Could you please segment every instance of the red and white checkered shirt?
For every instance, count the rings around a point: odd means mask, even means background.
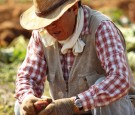
[[[112,23],[111,21],[103,21],[99,26],[96,32],[96,41],[95,39],[97,54],[102,66],[106,73],[106,79],[100,83],[92,86],[86,91],[81,93],[78,95],[82,101],[83,106],[85,110],[92,109],[95,107],[100,106],[104,106],[118,99],[126,94],[129,88],[129,81],[128,77],[129,75],[127,65],[126,58],[123,46],[119,36],[116,29]],[[39,33],[37,31],[33,31],[32,36],[29,43],[26,57],[18,72],[16,83],[16,98],[18,98],[20,104],[27,94],[33,94],[38,97],[40,97],[43,93],[44,87],[44,83],[46,79],[47,69],[47,67],[44,55],[44,50],[41,42]],[[71,51],[68,51],[68,53],[64,55],[61,54],[60,56],[63,72],[65,80],[68,79],[69,73],[71,68],[74,61],[74,57],[75,57]],[[81,34],[87,34],[89,33],[88,24],[88,18],[87,20],[88,15],[87,11],[84,7],[84,26]]]

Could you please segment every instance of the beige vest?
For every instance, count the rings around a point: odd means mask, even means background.
[[[94,84],[96,80],[103,76],[105,76],[105,72],[101,66],[100,62],[97,56],[95,46],[95,33],[100,23],[105,20],[109,20],[108,18],[99,12],[93,10],[89,8],[88,7],[89,13],[89,30],[91,30],[91,34],[86,35],[82,36],[81,37],[86,44],[85,48],[84,46],[84,51],[77,56],[76,56],[72,67],[70,72],[68,81],[65,81],[63,76],[61,64],[60,59],[59,51],[58,47],[58,43],[56,41],[55,45],[48,47],[45,48],[45,55],[48,67],[48,71],[47,80],[49,81],[50,93],[53,99],[57,99],[69,97],[74,96],[84,91],[89,89],[90,86]]]

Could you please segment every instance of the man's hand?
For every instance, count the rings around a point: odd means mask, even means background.
[[[49,99],[46,97],[42,99],[40,98],[38,98],[33,95],[30,95],[26,97],[23,101],[20,108],[20,115],[35,115],[38,113],[36,112],[40,112],[36,110],[35,103],[42,100],[42,101],[45,100],[45,101]]]
[[[75,113],[74,110],[74,105],[73,101],[69,98],[65,98],[63,99],[59,99],[54,101],[48,105],[45,109],[41,111],[38,115],[73,115]]]
[[[20,115],[36,115],[36,112],[34,107],[34,103],[40,99],[38,98],[33,95],[28,95],[23,101],[20,108]]]
[[[37,113],[38,113],[47,107],[52,101],[52,99],[50,98],[45,98],[47,99],[40,100],[34,103],[35,108]]]

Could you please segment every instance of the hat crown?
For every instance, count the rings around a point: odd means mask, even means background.
[[[65,2],[69,0],[33,0],[34,5],[35,9],[35,13],[38,15],[44,15],[48,13],[49,12],[50,12],[61,5]]]

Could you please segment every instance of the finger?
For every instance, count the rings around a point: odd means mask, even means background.
[[[41,111],[38,115],[53,115],[50,113],[53,113],[54,109],[54,104],[49,104],[51,105],[48,105],[45,109]]]
[[[41,100],[45,101],[43,100],[47,101],[51,101],[49,100],[53,101],[52,100],[51,98],[43,98],[39,100]]]
[[[20,111],[20,115],[27,115],[27,112],[25,111]]]
[[[36,98],[30,101],[33,103],[34,103],[39,100],[40,100],[40,98]]]
[[[37,115],[52,115],[53,112],[46,111],[42,111]]]
[[[42,98],[44,101],[44,99],[48,101],[49,103],[51,101],[52,103],[52,99],[50,97],[46,96],[42,96],[41,100]]]
[[[51,98],[47,98],[47,102],[50,103],[52,102],[52,99]]]
[[[35,115],[37,114],[29,111],[28,112],[26,111],[21,114],[19,115]]]
[[[130,98],[135,98],[135,95],[129,95]]]
[[[36,113],[35,109],[33,105],[32,105],[28,107],[24,106],[23,108],[24,112],[25,110],[27,114],[37,115],[36,114]]]

